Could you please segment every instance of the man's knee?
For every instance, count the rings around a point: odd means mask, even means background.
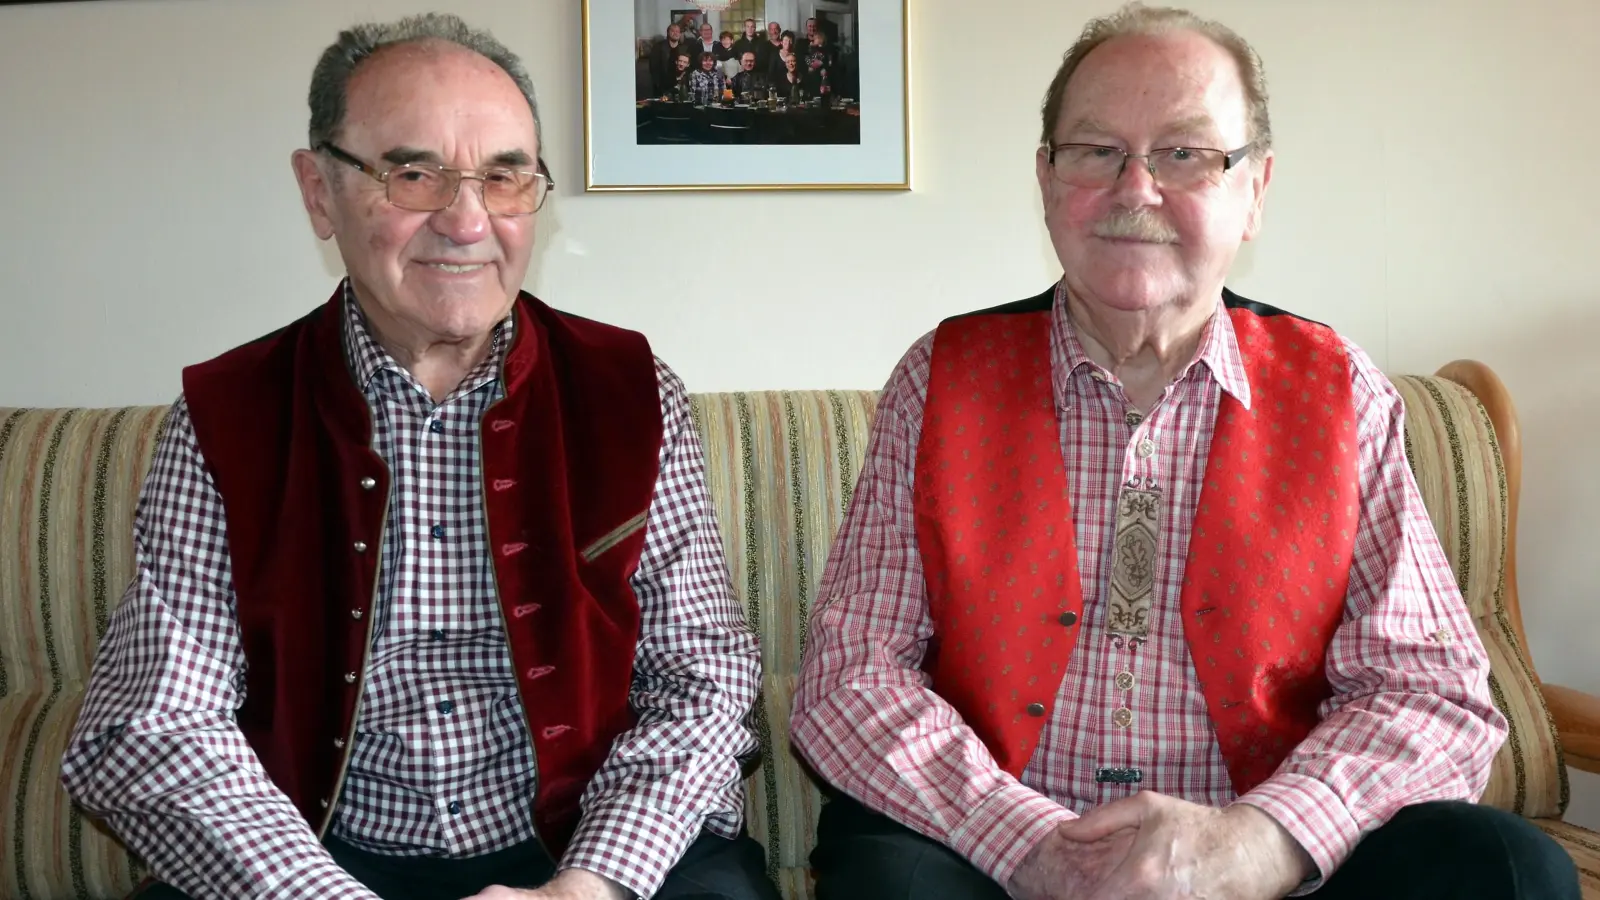
[[[1404,853],[1415,860],[1431,860],[1463,884],[1504,885],[1495,895],[1546,900],[1581,900],[1576,866],[1563,848],[1530,821],[1515,814],[1476,804],[1443,801],[1419,804],[1402,810],[1372,836],[1382,838],[1397,853]]]
[[[765,856],[760,844],[746,835],[731,840],[705,832],[689,847],[655,895],[660,900],[778,900],[776,889],[766,875]]]
[[[810,858],[817,879],[816,896],[820,900],[938,900],[945,897],[977,900],[1004,900],[1006,893],[993,881],[948,847],[865,809],[853,799],[841,797],[825,804],[819,821],[817,845]]]

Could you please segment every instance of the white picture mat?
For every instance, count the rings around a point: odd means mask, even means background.
[[[861,127],[859,145],[638,145],[634,78],[635,38],[634,7],[630,0],[587,0],[586,149],[587,189],[594,190],[653,187],[688,187],[701,188],[821,186],[909,187],[906,66],[905,3],[889,0],[863,0],[858,9]]]

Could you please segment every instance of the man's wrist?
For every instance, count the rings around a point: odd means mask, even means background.
[[[633,892],[614,881],[599,874],[582,868],[569,868],[561,871],[551,883],[550,887],[557,888],[562,895],[571,897],[575,900],[637,900],[637,896]]]
[[[1241,841],[1242,847],[1259,848],[1274,875],[1284,896],[1318,874],[1319,870],[1312,856],[1278,820],[1263,810],[1241,802],[1225,809],[1223,815],[1232,820],[1232,831]]]

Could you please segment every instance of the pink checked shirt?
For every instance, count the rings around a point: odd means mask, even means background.
[[[1144,415],[1132,408],[1116,378],[1086,357],[1067,315],[1064,288],[1058,286],[1052,314],[1051,357],[1062,453],[1068,470],[1084,603],[1079,636],[1039,746],[1019,781],[1003,771],[919,669],[932,630],[913,520],[913,474],[932,349],[931,333],[911,348],[886,384],[856,492],[829,559],[795,703],[792,742],[826,780],[871,807],[953,848],[1003,885],[1034,844],[1061,822],[1144,788],[1215,808],[1245,801],[1272,815],[1307,849],[1324,879],[1342,863],[1359,839],[1404,806],[1428,800],[1478,798],[1507,729],[1487,690],[1488,661],[1426,513],[1405,456],[1402,399],[1368,357],[1349,343],[1359,435],[1361,514],[1344,621],[1330,646],[1326,672],[1335,694],[1321,707],[1322,722],[1270,779],[1242,797],[1235,795],[1194,674],[1178,611],[1183,568],[1220,396],[1224,391],[1248,406],[1251,395],[1230,318],[1213,315],[1191,363]],[[1108,634],[1104,620],[1119,490],[1136,478],[1162,491],[1155,591],[1146,641]],[[1143,784],[1099,783],[1099,768],[1140,768]]]
[[[439,404],[375,341],[347,290],[343,341],[347,360],[373,414],[373,446],[394,475],[368,673],[344,786],[330,831],[354,846],[379,854],[460,857],[489,853],[532,838],[536,767],[501,621],[481,504],[478,428],[485,411],[501,394],[500,366],[512,337],[512,317],[497,328],[493,353]],[[238,634],[223,506],[196,440],[184,401],[177,401],[154,460],[135,518],[136,575],[99,648],[85,704],[63,764],[63,781],[75,800],[107,821],[161,878],[198,900],[266,897],[373,900],[374,895],[336,865],[284,794],[270,782],[232,719],[243,700],[245,658]],[[658,360],[657,376],[664,420],[659,474],[638,569],[631,580],[642,615],[633,698],[640,724],[620,737],[584,797],[584,815],[560,866],[596,871],[644,897],[652,894],[702,827],[729,838],[743,829],[740,759],[758,746],[746,722],[759,685],[759,645],[732,596],[684,385]]]

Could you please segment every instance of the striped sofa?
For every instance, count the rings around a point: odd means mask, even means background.
[[[102,827],[73,810],[58,784],[58,763],[82,696],[97,640],[130,575],[130,523],[139,486],[164,420],[164,406],[114,409],[0,410],[0,644],[0,900],[119,898],[138,878],[141,867]],[[787,726],[809,611],[865,449],[877,394],[863,391],[797,391],[698,395],[693,398],[694,419],[705,441],[710,478],[735,588],[764,644],[766,675],[757,728],[767,751],[762,768],[750,778],[749,829],[768,849],[769,872],[789,899],[810,897],[807,859],[821,798],[789,750]],[[1600,772],[1600,699],[1541,684],[1524,647],[1513,560],[1521,457],[1513,408],[1498,378],[1480,364],[1465,361],[1429,377],[1395,376],[1408,408],[1407,452],[1485,643],[1493,655],[1493,697],[1514,724],[1483,800],[1535,819],[1568,847],[1582,869],[1586,897],[1600,898],[1600,836],[1561,821],[1567,800],[1567,764]]]

